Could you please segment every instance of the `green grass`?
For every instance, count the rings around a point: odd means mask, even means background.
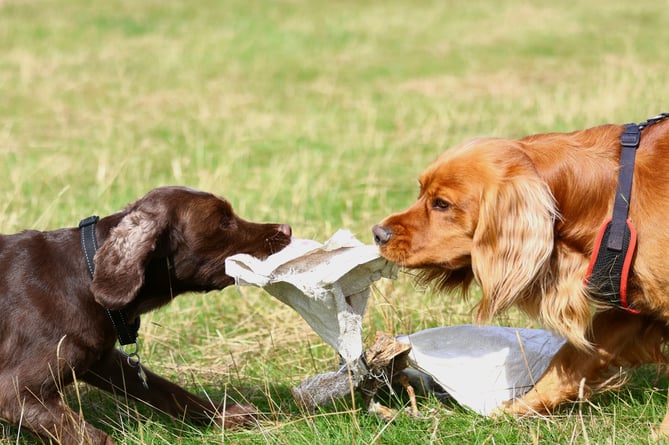
[[[0,232],[7,233],[29,228],[45,229],[75,225],[83,216],[112,213],[159,184],[183,184],[225,195],[244,218],[291,223],[297,237],[325,240],[340,227],[352,230],[362,241],[371,242],[370,227],[385,216],[408,205],[416,195],[418,173],[444,149],[476,135],[516,136],[547,131],[568,131],[604,123],[639,121],[667,109],[669,10],[657,1],[594,0],[590,1],[349,1],[294,0],[108,1],[0,0]],[[80,397],[84,416],[126,444],[486,443],[491,444],[580,443],[643,443],[656,441],[654,429],[665,413],[667,383],[652,369],[640,369],[620,392],[595,397],[592,401],[568,406],[553,418],[487,419],[432,399],[422,400],[420,420],[401,414],[389,424],[361,411],[358,400],[348,400],[315,414],[301,412],[290,397],[290,387],[315,374],[334,369],[336,356],[293,311],[255,288],[228,289],[214,294],[182,296],[170,306],[144,318],[142,356],[148,366],[196,391],[220,398],[237,390],[266,414],[261,428],[231,433],[183,424],[132,403],[128,405],[82,386]],[[370,302],[364,330],[371,338],[378,329],[396,335],[439,325],[471,322],[471,303],[416,287],[410,276],[402,273],[397,281],[379,283]],[[0,422],[0,442],[34,444],[30,436]],[[534,324],[513,311],[497,322],[518,327]]]

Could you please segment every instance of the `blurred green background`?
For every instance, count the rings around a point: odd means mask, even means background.
[[[575,130],[604,123],[638,122],[667,109],[669,10],[662,2],[480,0],[402,1],[240,0],[162,1],[0,0],[0,233],[71,226],[89,214],[109,215],[158,185],[183,184],[225,196],[245,219],[291,223],[296,237],[323,241],[340,228],[350,229],[362,242],[371,243],[370,227],[390,213],[408,206],[417,195],[417,174],[444,149],[476,136],[518,137],[533,133]],[[206,295],[187,295],[147,318],[142,329],[144,362],[194,391],[220,397],[236,388],[267,415],[259,429],[232,433],[193,427],[83,388],[81,403],[84,416],[113,435],[119,443],[481,443],[612,443],[656,441],[654,428],[664,415],[667,383],[653,370],[639,370],[620,393],[601,396],[546,419],[487,419],[432,399],[422,400],[420,420],[401,414],[389,424],[363,412],[353,399],[315,414],[300,412],[291,399],[289,388],[307,377],[336,368],[336,356],[295,313],[261,291],[250,288],[231,288]],[[471,322],[472,303],[417,287],[408,273],[393,282],[378,282],[371,299],[364,327],[370,339],[377,329],[396,335],[439,325]],[[33,444],[27,433],[0,423],[0,440]],[[496,322],[516,326],[535,326],[514,311]],[[394,408],[402,408],[404,400],[393,399]]]

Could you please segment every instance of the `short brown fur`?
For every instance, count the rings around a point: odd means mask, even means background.
[[[78,227],[45,232],[27,231],[12,235],[0,235],[0,408],[0,418],[63,444],[113,444],[111,437],[83,420],[64,403],[60,391],[76,379],[116,393],[143,401],[163,412],[201,424],[212,422],[223,427],[236,427],[254,420],[254,408],[230,402],[218,404],[197,396],[147,370],[148,390],[141,385],[134,368],[128,365],[127,357],[115,348],[116,334],[104,308],[124,309],[130,319],[170,302],[173,297],[183,292],[221,289],[234,281],[225,274],[224,260],[230,255],[242,252],[263,258],[285,247],[290,241],[290,227],[282,224],[260,224],[243,220],[236,215],[228,202],[211,194],[180,187],[163,187],[152,191],[120,212],[101,219],[95,228],[99,249],[95,257],[95,274],[92,281],[82,251]]]

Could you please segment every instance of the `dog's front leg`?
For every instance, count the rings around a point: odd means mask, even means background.
[[[128,396],[146,403],[165,413],[177,418],[186,418],[198,424],[216,423],[225,428],[234,428],[255,422],[256,409],[247,405],[241,405],[231,402],[226,405],[217,406],[210,401],[194,395],[177,385],[148,370],[144,370],[146,377],[148,388],[144,387],[137,374],[137,369],[128,362],[128,357],[116,349],[111,349],[100,360],[91,366],[86,374],[79,378],[94,386],[110,392]]]
[[[659,432],[664,438],[668,438],[669,436],[669,402],[668,400],[667,406],[666,413],[664,418],[660,426]],[[669,400],[669,395],[668,398]]]
[[[17,425],[22,424],[35,434],[48,441],[50,440],[62,445],[78,445],[82,444],[99,445],[115,445],[114,440],[102,431],[89,424],[65,404],[60,394],[55,393],[38,397],[33,390],[25,389],[17,397],[13,395],[2,400],[2,418]]]
[[[587,398],[594,392],[616,386],[621,382],[617,379],[611,379],[611,371],[620,366],[631,367],[646,363],[664,363],[665,359],[661,352],[661,345],[667,336],[667,326],[647,316],[628,313],[624,310],[610,309],[596,314],[593,320],[591,332],[592,350],[579,349],[570,344],[565,344],[552,359],[545,373],[528,393],[518,399],[507,402],[504,412],[517,415],[551,413],[560,403]],[[669,431],[669,410],[663,424]]]
[[[514,415],[526,415],[549,414],[563,402],[576,400],[579,395],[579,387],[581,383],[581,376],[585,370],[581,368],[585,361],[590,359],[570,344],[565,344],[552,359],[547,369],[532,388],[522,397],[506,402],[503,408],[504,412]],[[589,389],[583,385],[583,397],[589,396]],[[574,369],[575,365],[580,369]]]

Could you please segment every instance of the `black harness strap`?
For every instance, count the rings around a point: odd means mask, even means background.
[[[140,325],[140,318],[138,315],[131,324],[127,322],[127,313],[123,310],[112,310],[105,308],[108,316],[112,323],[121,346],[137,343],[138,332]],[[81,237],[82,248],[86,262],[91,278],[93,278],[95,269],[94,258],[96,252],[98,248],[96,238],[96,232],[95,228],[96,224],[99,220],[99,216],[91,216],[80,221],[79,225]]]
[[[592,290],[593,296],[606,303],[614,305],[633,313],[640,312],[628,304],[627,297],[627,285],[636,246],[637,234],[633,224],[628,218],[636,151],[640,143],[641,131],[648,126],[669,118],[669,113],[662,113],[639,124],[627,124],[620,138],[621,151],[619,175],[615,198],[612,218],[603,225],[598,235],[586,276],[586,282]]]
[[[636,151],[639,145],[640,139],[640,128],[635,124],[627,124],[623,133],[620,138],[621,150],[619,177],[615,198],[611,226],[611,232],[606,247],[611,250],[618,252],[623,251],[623,240],[625,236],[632,185]]]

